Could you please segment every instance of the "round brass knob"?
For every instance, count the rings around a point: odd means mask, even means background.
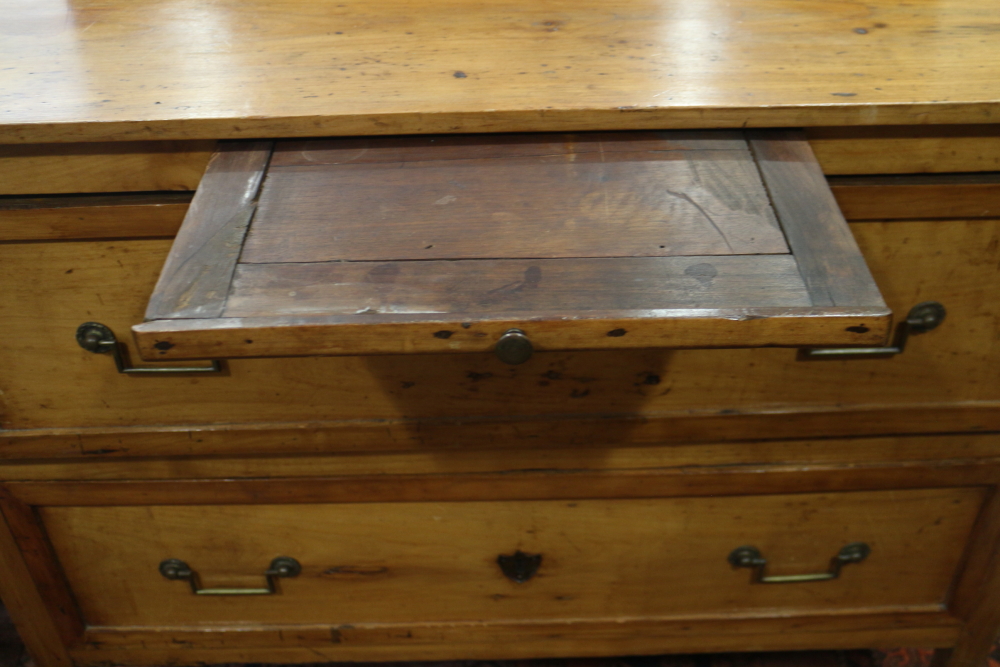
[[[515,365],[523,363],[530,359],[533,353],[533,346],[531,342],[524,332],[518,329],[510,329],[501,336],[496,345],[494,350],[498,358],[505,363]]]

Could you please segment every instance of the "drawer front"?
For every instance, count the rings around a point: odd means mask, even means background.
[[[1000,401],[995,369],[1000,361],[994,318],[1000,306],[1000,224],[996,219],[857,223],[851,226],[890,308],[902,314],[919,301],[938,300],[948,308],[948,319],[935,331],[911,338],[905,353],[892,358],[805,362],[797,360],[794,350],[703,350],[540,353],[523,365],[511,368],[487,354],[233,360],[223,376],[131,377],[117,374],[110,358],[81,350],[73,336],[81,322],[98,321],[109,325],[131,347],[127,332],[141,317],[170,243],[166,240],[0,244],[0,310],[14,332],[0,349],[3,428],[11,429],[140,427],[148,425],[299,423],[345,423],[345,432],[307,442],[300,437],[218,433],[210,446],[207,437],[165,433],[152,438],[115,434],[106,442],[82,448],[76,435],[44,434],[48,445],[33,441],[22,446],[14,433],[4,433],[7,457],[76,456],[83,450],[109,454],[176,453],[354,447],[351,434],[371,420],[370,432],[384,439],[386,420],[469,416],[530,419],[561,415],[657,414],[672,423],[682,418],[722,424],[741,423],[740,429],[694,430],[672,425],[661,430],[657,439],[739,437],[773,437],[776,432],[795,436],[966,430],[968,422],[919,421],[912,410],[860,432],[860,421],[822,419],[817,427],[777,415],[766,429],[741,422],[750,414],[772,413],[776,409],[811,412],[882,406],[927,409]],[[537,443],[560,438],[576,443],[633,441],[641,437],[633,428],[598,434],[576,420],[551,421]],[[457,432],[442,441],[409,426],[381,447],[429,446],[470,439]],[[363,447],[380,446],[368,438]]]
[[[788,495],[604,500],[388,503],[234,506],[54,507],[40,509],[42,522],[88,626],[199,626],[215,624],[326,624],[674,617],[722,612],[751,615],[766,610],[817,614],[845,609],[928,611],[943,604],[984,494],[979,488]],[[727,558],[736,547],[755,546],[767,561],[767,576],[824,573],[842,546],[861,541],[872,550],[864,561],[844,565],[837,580],[778,584],[754,583],[755,570],[732,566]],[[294,557],[301,565],[301,575],[279,579],[274,595],[194,595],[187,581],[168,580],[157,570],[163,560],[179,559],[197,572],[202,588],[263,588],[265,570],[275,557]],[[533,574],[529,562],[516,575],[499,567],[498,557],[520,553],[541,558]]]
[[[852,174],[898,174],[1000,171],[1000,128],[996,125],[962,126],[831,127],[806,129],[809,141],[825,173],[829,175]]]
[[[10,145],[0,147],[0,195],[35,195],[44,194],[142,192],[169,190],[195,190],[215,146],[215,141],[139,141],[133,142]]]

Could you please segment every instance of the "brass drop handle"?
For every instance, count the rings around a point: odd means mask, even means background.
[[[212,360],[210,366],[188,367],[136,367],[130,365],[127,353],[117,339],[113,331],[104,324],[93,322],[87,322],[79,326],[76,333],[76,340],[83,349],[96,354],[112,354],[118,373],[129,374],[161,374],[221,373],[223,369],[220,361]]]
[[[936,328],[944,321],[946,314],[945,306],[938,302],[930,301],[920,303],[913,307],[909,312],[905,321],[898,326],[896,339],[893,345],[886,347],[856,348],[826,348],[802,349],[800,359],[812,360],[817,359],[831,359],[860,356],[890,356],[900,354],[904,351],[910,334],[923,334]]]
[[[159,571],[167,580],[187,580],[194,594],[199,595],[269,595],[277,593],[277,586],[276,579],[280,577],[296,577],[301,571],[301,566],[296,559],[288,557],[278,557],[271,562],[270,566],[264,573],[266,584],[266,588],[203,588],[198,573],[190,568],[186,562],[176,559],[168,559],[161,562],[159,566]]]
[[[789,583],[796,583],[831,580],[836,579],[840,576],[841,569],[844,565],[863,561],[870,554],[871,548],[865,543],[858,542],[849,544],[843,547],[831,561],[827,572],[795,575],[765,575],[767,561],[756,547],[750,546],[742,546],[732,551],[727,558],[732,567],[742,567],[751,568],[755,571],[751,582],[772,584]]]

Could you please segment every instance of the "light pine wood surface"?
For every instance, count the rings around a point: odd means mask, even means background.
[[[39,513],[88,626],[196,627],[208,623],[290,624],[534,619],[687,616],[724,612],[740,615],[780,607],[797,613],[870,608],[899,611],[942,603],[984,496],[982,487],[750,497],[439,503],[366,503],[224,506],[42,507]],[[197,570],[205,587],[260,587],[263,571],[273,557],[294,556],[304,566],[301,576],[281,581],[281,594],[240,598],[194,596],[186,583],[165,580],[156,569],[165,558],[180,558]],[[866,561],[845,567],[839,580],[785,585],[753,584],[750,570],[731,567],[726,558],[735,547],[753,544],[769,559],[770,574],[823,573],[838,550],[849,542],[867,542],[873,551]],[[517,550],[543,556],[537,577],[519,585],[505,578],[495,560]]]
[[[972,0],[867,5],[847,2],[772,0],[625,0],[611,4],[594,0],[554,0],[500,4],[455,0],[318,3],[311,0],[113,1],[11,0],[0,9],[0,109],[0,142],[30,142],[516,131],[937,123],[996,123],[1000,87],[994,3]]]

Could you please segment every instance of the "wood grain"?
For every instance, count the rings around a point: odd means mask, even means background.
[[[94,193],[181,190],[195,190],[215,147],[216,141],[158,141],[120,142],[112,137],[110,142],[96,143],[0,145],[0,195],[33,195],[75,193]],[[0,83],[0,96],[7,92]],[[6,34],[3,43],[8,44]]]
[[[827,179],[843,215],[849,220],[896,220],[995,217],[1000,217],[1000,174],[996,173],[978,174],[946,174],[899,176],[835,176]]]
[[[192,201],[183,225],[164,265],[146,312],[147,319],[162,317],[214,317],[219,315],[224,307],[235,265],[243,244],[244,235],[254,213],[257,193],[272,150],[272,142],[253,142],[249,144],[221,144],[208,166],[200,187]]]
[[[73,337],[79,323],[97,319],[113,328],[137,356],[126,331],[140,320],[171,242],[162,240],[5,244],[0,247],[0,312],[18,334],[0,347],[3,428],[32,430],[26,440],[11,434],[10,455],[31,458],[33,450],[76,456],[116,456],[119,450],[191,454],[200,450],[237,452],[241,442],[257,451],[321,451],[338,448],[437,447],[562,442],[581,447],[591,442],[668,441],[929,432],[996,429],[1000,391],[994,371],[1000,361],[993,324],[1000,305],[1000,223],[994,219],[854,223],[853,231],[892,310],[902,313],[924,299],[940,300],[949,310],[948,320],[934,332],[911,338],[906,353],[895,358],[806,363],[796,360],[793,351],[774,349],[538,353],[529,363],[512,369],[489,355],[427,355],[233,360],[227,377],[125,377],[116,373],[110,359],[81,350]]]
[[[425,314],[442,321],[449,314],[472,319],[491,318],[504,313],[532,313],[544,319],[555,313],[601,311],[688,308],[749,308],[774,306],[807,307],[811,305],[794,259],[786,255],[773,256],[669,257],[385,262],[330,262],[295,264],[238,264],[230,294],[222,316],[226,318],[345,315],[364,314],[362,320],[377,323],[379,314]]]
[[[803,466],[822,464],[863,464],[1000,459],[1000,434],[918,435],[814,439],[810,440],[728,441],[658,443],[601,444],[601,439],[575,446],[548,442],[528,448],[506,447],[498,443],[477,448],[464,442],[430,451],[426,447],[401,451],[405,445],[398,445],[395,451],[379,451],[379,443],[352,453],[343,445],[338,452],[304,454],[275,435],[272,447],[283,451],[279,456],[261,455],[252,439],[259,431],[228,432],[249,443],[240,454],[221,455],[205,432],[187,439],[195,445],[186,457],[175,450],[170,458],[148,456],[158,452],[151,447],[127,457],[93,453],[84,460],[58,460],[5,461],[2,469],[4,481],[107,480],[321,477],[390,474],[457,474],[548,470],[551,474],[587,470],[625,471],[667,467],[796,464]],[[144,434],[149,440],[161,434],[149,432]],[[853,416],[842,415],[845,422]]]
[[[437,138],[351,142],[349,146],[303,144],[267,173],[242,254],[226,239],[219,250],[197,239],[222,239],[198,211],[199,203],[230,197],[209,170],[147,310],[147,323],[134,328],[139,353],[145,360],[287,356],[488,351],[509,328],[523,329],[538,350],[694,347],[881,345],[888,339],[890,316],[804,139],[778,133],[792,158],[779,158],[764,132],[755,141],[768,159],[785,159],[785,168],[764,164],[759,174],[748,151],[716,148],[736,143],[729,135],[701,140],[681,134],[677,150],[668,135],[622,133],[604,150],[604,135],[540,136],[533,145],[526,137],[445,143],[442,159],[437,159]],[[767,199],[781,211],[783,227],[808,226],[787,235],[800,241],[805,259],[757,254],[788,250]],[[832,249],[832,258],[814,257],[825,245]],[[807,277],[808,298],[795,272]],[[826,297],[828,289],[838,291],[837,303]],[[233,216],[223,205],[219,220]]]
[[[879,127],[806,128],[806,135],[825,173],[832,175],[851,174],[902,174],[1000,171],[1000,125],[965,124],[940,126],[894,127],[878,123]],[[971,124],[982,122],[970,119]]]
[[[688,443],[741,442],[778,438],[822,438],[873,435],[972,432],[1000,432],[1000,401],[963,403],[926,403],[856,406],[792,405],[776,409],[758,408],[746,411],[710,409],[698,411],[560,414],[537,417],[524,416],[429,419],[347,419],[338,421],[289,423],[247,422],[238,424],[208,423],[173,426],[104,427],[6,430],[0,437],[0,458],[4,459],[4,474],[18,480],[33,459],[50,472],[42,477],[60,474],[46,459],[75,459],[89,466],[140,456],[178,457],[236,455],[359,453],[429,451],[454,456],[456,452],[503,450],[500,461],[508,461],[509,449],[527,446],[543,451],[570,446],[581,456],[606,457],[608,447],[665,445],[671,447]],[[986,454],[955,443],[953,453],[967,452],[972,459]],[[587,398],[586,389],[572,389],[577,400]],[[646,385],[651,375],[640,375],[642,381],[632,387]],[[746,451],[756,452],[759,442]],[[178,407],[189,407],[176,398]],[[294,474],[307,474],[300,468]]]
[[[188,662],[236,662],[259,659],[277,663],[329,661],[482,659],[486,660],[548,657],[562,658],[568,655],[612,656],[646,654],[814,649],[843,649],[885,644],[896,646],[952,646],[960,629],[957,621],[944,613],[927,611],[866,613],[856,610],[852,613],[818,616],[796,615],[764,618],[644,619],[583,620],[546,622],[487,622],[424,624],[353,624],[349,626],[245,629],[233,634],[229,629],[193,631],[173,628],[167,633],[94,627],[87,635],[87,643],[71,650],[75,664],[98,666],[122,659],[122,649],[127,649],[130,664],[158,665]]]
[[[891,312],[883,308],[821,308],[793,307],[660,309],[599,311],[548,311],[543,319],[531,310],[460,316],[452,314],[355,314],[347,315],[155,320],[132,327],[138,355],[147,361],[255,357],[463,353],[492,351],[500,337],[514,327],[529,337],[536,351],[611,350],[642,348],[668,348],[809,347],[855,345],[885,345],[891,328]]]
[[[0,594],[22,641],[31,654],[34,660],[45,667],[71,667],[73,663],[65,648],[58,623],[51,615],[47,603],[31,578],[31,573],[6,520],[0,517]]]
[[[94,195],[0,200],[0,241],[59,240],[112,238],[173,237],[179,229],[191,199],[190,193],[159,193],[110,196]]]
[[[808,144],[800,132],[787,132],[781,135],[773,133],[750,133],[750,145],[813,303],[817,306],[884,306],[883,300],[854,238],[848,228]]]
[[[983,508],[976,526],[975,537],[969,545],[968,558],[949,605],[955,614],[966,621],[958,642],[952,653],[947,656],[947,667],[977,667],[987,660],[1000,631],[1000,609],[996,603],[1000,581],[1000,567],[997,562],[996,554],[1000,548],[1000,495],[995,487]]]
[[[435,621],[692,616],[725,611],[736,614],[780,608],[808,611],[875,608],[896,609],[939,603],[949,585],[984,495],[980,488],[742,497],[557,501],[223,506],[45,507],[40,512],[60,562],[90,626],[176,626],[249,622],[274,624]],[[165,581],[156,568],[164,558],[182,558],[198,571],[205,585],[258,586],[261,572],[276,555],[291,555],[303,564],[301,576],[281,581],[281,595],[240,600],[194,598],[185,583]],[[873,548],[866,562],[845,569],[839,581],[783,586],[753,585],[748,571],[730,567],[725,558],[738,545],[753,544],[767,554],[772,571],[787,573],[825,571],[832,556],[846,543],[863,540]],[[522,586],[505,579],[496,564],[497,555],[518,550],[543,556],[538,576]],[[114,570],[94,565],[109,562],[121,564]]]
[[[279,142],[276,154],[283,157],[270,169],[240,261],[244,263],[415,260],[490,258],[616,257],[785,253],[789,252],[746,145],[740,138],[682,135],[675,139],[668,133],[585,133],[577,135],[483,136],[477,141],[456,142],[442,137],[350,140],[342,147],[335,142],[294,142],[286,149]]]
[[[0,59],[9,64],[0,78],[0,107],[5,109],[0,142],[25,142],[533,131],[882,124],[992,123],[997,121],[998,88],[993,46],[994,8],[977,0],[944,0],[914,7],[892,3],[871,8],[817,1],[748,0],[691,4],[680,0],[630,0],[610,6],[597,0],[474,6],[454,0],[379,3],[322,8],[307,0],[224,0],[208,6],[194,0],[151,6],[125,1],[68,5],[46,0],[24,14],[20,4],[8,5],[0,19],[5,31]],[[225,47],[205,49],[208,39]]]
[[[68,587],[39,517],[31,506],[24,504],[0,490],[0,508],[31,578],[19,582],[22,587],[34,586],[44,605],[45,611],[49,618],[49,624],[42,624],[44,629],[50,624],[58,633],[60,642],[64,645],[70,645],[77,642],[83,634],[84,626],[75,600]]]
[[[4,487],[20,502],[34,506],[67,507],[126,505],[298,504],[396,502],[439,502],[567,500],[752,495],[811,492],[820,490],[841,492],[954,486],[989,487],[1000,481],[996,458],[988,459],[863,465],[841,464],[819,465],[724,465],[710,468],[695,466],[623,471],[593,470],[568,471],[557,476],[546,470],[528,470],[514,474],[505,471],[456,475],[443,474],[361,475],[301,479],[231,480],[209,482],[202,480],[8,482]]]

